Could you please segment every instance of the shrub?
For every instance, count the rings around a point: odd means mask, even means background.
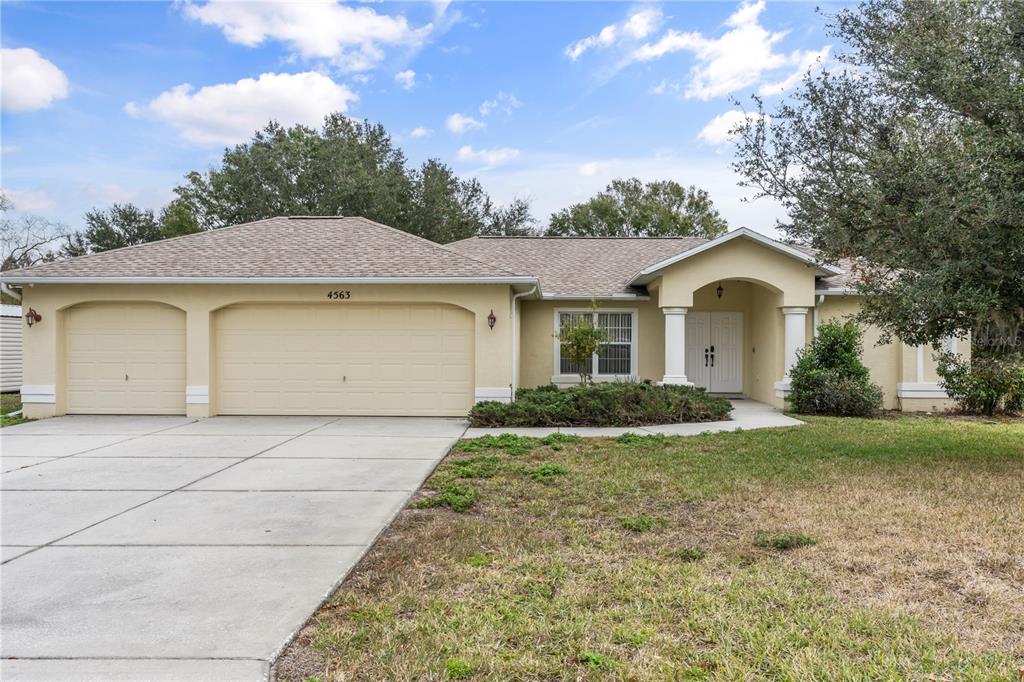
[[[871,382],[869,371],[860,360],[862,349],[862,331],[855,322],[831,320],[819,326],[817,336],[798,356],[797,362],[790,372],[790,392],[786,399],[797,413],[842,416],[872,416],[881,408],[883,395],[880,387]]]
[[[561,390],[551,386],[516,391],[516,401],[509,403],[485,402],[476,404],[469,413],[469,419],[473,427],[622,426],[638,426],[654,424],[713,421],[727,419],[732,408],[728,400],[708,395],[704,390],[683,386],[658,386],[647,383],[622,382],[576,386]]]
[[[998,412],[1018,412],[1024,409],[1024,361],[1017,358],[979,357],[968,362],[959,356],[946,352],[939,356],[938,370],[940,384],[963,412],[984,414],[990,416]]]

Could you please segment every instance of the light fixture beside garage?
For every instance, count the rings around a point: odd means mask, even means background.
[[[26,322],[29,327],[33,326],[33,323],[40,322],[42,318],[40,314],[32,308],[29,308],[25,315]]]
[[[488,325],[490,329],[493,329],[496,323],[496,317],[494,313],[493,308],[487,318]]]
[[[720,282],[716,290],[717,296],[717,298],[721,299],[723,297],[724,289],[721,283]]]

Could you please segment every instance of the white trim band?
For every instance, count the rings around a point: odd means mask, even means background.
[[[901,398],[945,399],[950,399],[945,390],[941,388],[937,382],[906,382],[904,383],[898,383],[896,389],[897,396]]]
[[[209,385],[190,385],[186,387],[186,404],[209,404]]]
[[[476,387],[475,392],[475,402],[489,401],[493,401],[505,403],[511,402],[512,398],[512,392],[511,387]]]
[[[55,385],[22,385],[20,390],[22,403],[47,404],[56,404],[56,390]]]

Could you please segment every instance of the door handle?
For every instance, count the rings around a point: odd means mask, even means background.
[[[709,357],[709,351],[706,347],[704,352],[705,358],[705,367],[708,367]]]
[[[713,345],[710,348],[711,353],[710,357],[711,363],[711,367],[714,367],[715,349]]]

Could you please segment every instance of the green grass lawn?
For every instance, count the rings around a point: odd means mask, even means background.
[[[812,679],[1018,680],[1024,648],[1024,423],[911,418],[876,420],[814,418],[804,427],[677,438],[651,437],[540,441],[509,438],[462,442],[277,663],[279,678],[288,680],[537,679],[719,680]]]
[[[20,393],[4,393],[0,395],[0,427],[9,426],[27,422],[32,420],[21,417],[8,416],[10,412],[14,412],[20,410],[22,406]]]

